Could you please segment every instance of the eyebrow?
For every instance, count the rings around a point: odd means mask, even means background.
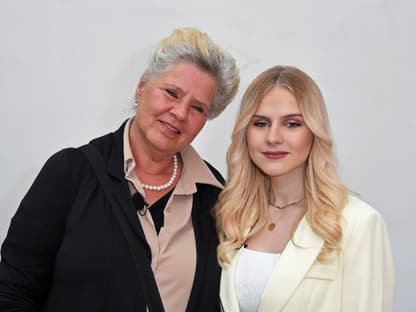
[[[163,88],[171,88],[176,90],[180,92],[180,93],[184,93],[184,92],[181,88],[176,85],[169,83],[162,83]]]
[[[303,115],[301,114],[290,114],[282,116],[282,118],[286,118],[301,117],[303,118]],[[268,119],[269,117],[258,114],[254,114],[253,117],[254,119],[254,117],[259,118],[263,118]]]
[[[170,83],[162,83],[163,88],[171,88],[176,90],[180,92],[178,93],[181,93],[181,98],[185,92],[185,91],[178,86],[174,84]],[[207,104],[198,99],[194,98],[194,102],[195,100],[197,104],[200,105],[204,106],[205,110],[206,109],[209,113],[210,109]]]

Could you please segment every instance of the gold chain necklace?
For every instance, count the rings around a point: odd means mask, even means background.
[[[306,197],[301,198],[300,200],[288,203],[288,204],[281,206],[280,206],[269,201],[269,204],[278,209],[284,209],[290,206],[299,204],[303,202],[305,198]]]
[[[304,197],[300,199],[300,200],[288,203],[288,204],[281,206],[275,204],[271,202],[269,202],[269,204],[278,209],[284,209],[290,206],[297,205],[303,203],[305,197]],[[278,219],[274,221],[270,220],[270,222],[267,228],[268,228],[269,231],[273,231],[276,227],[276,222],[277,224]]]

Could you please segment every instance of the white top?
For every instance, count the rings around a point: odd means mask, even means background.
[[[278,254],[263,252],[243,248],[239,258],[236,270],[236,292],[241,312],[253,312],[257,311],[263,292],[274,266],[278,261],[280,254]]]

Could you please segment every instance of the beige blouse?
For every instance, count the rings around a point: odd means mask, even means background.
[[[158,236],[150,212],[138,217],[151,250],[152,258],[151,264],[163,303],[166,311],[185,311],[192,287],[196,265],[196,247],[191,215],[193,198],[193,194],[197,191],[196,183],[210,184],[223,189],[222,184],[217,180],[204,162],[190,145],[181,152],[183,163],[182,174],[166,205],[164,212],[164,223]],[[124,151],[124,158],[125,178],[132,183],[135,189],[145,198],[145,194],[142,185],[134,171],[135,163],[129,141],[129,130],[133,117],[126,124],[124,131],[123,145]]]

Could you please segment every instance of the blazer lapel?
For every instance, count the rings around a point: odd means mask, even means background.
[[[217,241],[213,242],[216,237],[214,220],[210,213],[210,209],[214,204],[220,190],[217,188],[212,188],[205,185],[198,185],[198,192],[193,194],[192,219],[196,244],[197,259],[195,275],[186,311],[195,311],[199,309],[204,311],[209,309],[209,307],[199,307],[198,299],[204,286],[205,280],[209,280],[212,278],[217,278],[216,273],[219,278],[219,273],[220,269],[218,264],[218,272],[213,272],[209,264],[213,256],[215,259],[215,247],[218,243]],[[217,310],[215,306],[211,310]],[[216,302],[212,302],[213,305],[217,304]]]
[[[141,240],[147,245],[144,233],[139,222],[136,209],[133,203],[127,181],[125,180],[123,146],[123,140],[124,128],[126,124],[126,120],[117,131],[105,136],[98,140],[94,140],[106,162],[107,169],[114,183],[114,195],[121,211],[126,219],[129,225]],[[150,247],[149,249],[149,256],[150,254]]]
[[[146,238],[138,218],[137,212],[132,200],[131,197],[127,182],[120,182],[114,191],[114,195],[120,207],[118,207],[121,211],[127,222],[143,243],[147,244]],[[149,257],[150,255],[150,247],[149,249]]]
[[[304,217],[301,221],[294,235],[293,242],[290,240],[280,257],[272,273],[264,291],[262,298],[259,305],[259,311],[281,311],[315,260],[319,253],[324,243],[323,239],[314,233]]]
[[[235,281],[235,277],[237,265],[241,254],[242,248],[235,251],[234,250],[234,254],[230,256],[232,260],[230,264],[226,269],[222,269],[221,277],[220,290],[220,295],[223,308],[225,312],[232,311],[239,311],[239,305],[237,296],[236,292]]]

